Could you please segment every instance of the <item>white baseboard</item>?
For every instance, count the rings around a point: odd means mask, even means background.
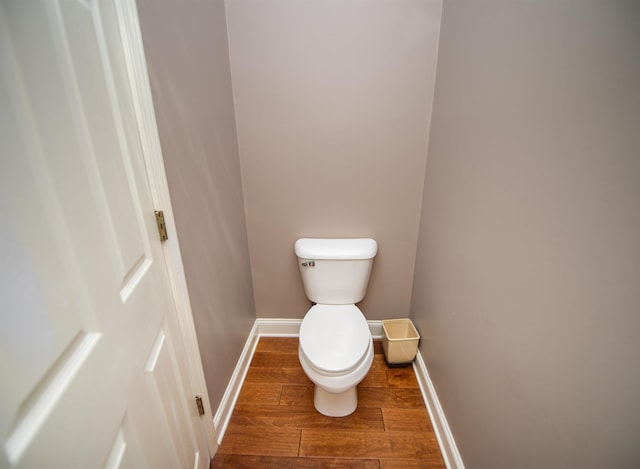
[[[369,320],[367,321],[372,337],[375,339],[381,339],[383,331],[382,330],[382,321],[380,320]]]
[[[298,337],[301,319],[276,319],[258,318],[254,323],[226,390],[220,405],[214,417],[214,426],[217,437],[217,445],[221,444],[225,432],[260,337]],[[448,469],[464,469],[463,463],[427,371],[426,366],[419,352],[414,362],[413,367],[441,449],[445,463]],[[373,338],[378,339],[382,337],[382,321],[367,321]]]
[[[257,320],[253,325],[235,368],[213,420],[214,427],[216,435],[216,443],[220,445],[233,411],[252,358],[259,339]]]
[[[441,450],[447,469],[464,469],[464,465],[443,411],[432,383],[429,376],[426,365],[422,358],[420,352],[418,352],[413,367],[426,406]]]
[[[255,323],[257,327],[257,332],[260,337],[298,337],[300,325],[302,321],[301,319],[274,319],[258,318]],[[367,321],[371,334],[374,339],[380,339],[382,336],[382,322],[379,320],[369,320]]]
[[[274,319],[258,318],[255,322],[257,329],[257,333],[259,337],[298,337],[300,325],[302,321],[301,319]]]

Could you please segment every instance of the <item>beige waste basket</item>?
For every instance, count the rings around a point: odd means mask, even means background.
[[[390,366],[403,366],[410,365],[416,355],[420,337],[411,320],[409,319],[393,319],[382,321],[383,334],[382,341],[383,349],[386,361]]]

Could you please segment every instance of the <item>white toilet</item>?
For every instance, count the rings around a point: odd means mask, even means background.
[[[322,414],[333,417],[341,417],[353,413],[357,406],[357,386],[364,378],[370,369],[374,355],[372,338],[365,317],[356,305],[365,295],[374,258],[377,252],[376,240],[366,238],[350,239],[320,239],[302,238],[294,244],[306,295],[315,304],[306,314],[300,327],[299,338],[299,360],[306,374],[314,384],[314,406]]]

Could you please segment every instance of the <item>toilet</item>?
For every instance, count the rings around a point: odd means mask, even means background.
[[[295,250],[306,296],[314,304],[306,314],[300,326],[298,356],[303,369],[314,385],[314,406],[321,414],[333,417],[342,417],[353,413],[357,407],[357,386],[366,376],[371,366],[374,354],[372,337],[366,319],[356,304],[365,297],[374,258],[377,252],[377,242],[368,238],[335,239],[317,238],[304,238],[296,241]]]

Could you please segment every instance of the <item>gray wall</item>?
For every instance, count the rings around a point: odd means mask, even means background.
[[[377,0],[271,1],[235,0],[227,4],[230,51],[257,317],[302,318],[308,308],[293,251],[294,241],[299,237],[374,237],[380,245],[375,263],[369,291],[361,306],[368,319],[406,317],[409,309],[426,154],[426,140],[430,117],[441,6],[441,0]]]
[[[421,349],[464,460],[468,468],[619,468],[640,466],[640,361],[640,2],[578,0],[522,2],[452,0],[444,3],[435,95],[412,304],[413,317],[422,334]]]
[[[211,404],[216,409],[222,397],[255,318],[237,142],[223,1],[192,0],[177,2],[173,0],[138,0],[138,7],[160,137],[197,333]]]

